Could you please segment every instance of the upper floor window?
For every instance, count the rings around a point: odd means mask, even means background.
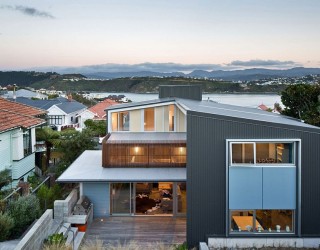
[[[52,125],[62,125],[62,116],[49,116],[49,124]]]
[[[173,105],[169,105],[169,131],[174,131],[174,126],[175,126],[174,122],[175,118],[174,120],[175,110],[175,106]]]
[[[25,130],[23,133],[23,141],[24,157],[25,157],[31,154],[32,153],[31,138],[31,130],[29,129],[30,130]]]
[[[123,112],[116,112],[112,113],[111,118],[112,126],[111,124],[112,130],[113,131],[129,131],[130,113],[127,111]]]
[[[274,142],[231,142],[231,165],[236,165],[259,164],[294,164],[294,156],[293,152],[294,144],[293,142],[278,142],[280,143]]]
[[[155,109],[153,108],[147,108],[145,109],[144,110],[144,131],[154,131],[155,129]]]

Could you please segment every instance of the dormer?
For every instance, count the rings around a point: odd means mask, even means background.
[[[186,110],[180,106],[172,99],[160,99],[136,104],[114,105],[108,109],[108,132],[178,132],[186,132]]]

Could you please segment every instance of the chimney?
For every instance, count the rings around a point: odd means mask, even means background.
[[[72,100],[72,94],[70,94],[72,93],[68,94],[68,101],[71,102]]]
[[[14,84],[13,85],[13,100],[16,101],[16,86],[18,85]]]

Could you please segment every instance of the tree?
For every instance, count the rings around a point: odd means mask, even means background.
[[[59,141],[60,135],[58,131],[55,131],[48,127],[43,127],[45,128],[37,128],[36,131],[36,140],[39,141],[44,141],[46,146],[46,168],[48,168],[51,155],[51,151],[52,147],[56,144],[59,144]],[[42,169],[45,170],[47,169]]]
[[[9,184],[10,184],[11,180],[12,180],[11,177],[11,171],[8,169],[4,169],[6,170],[0,171],[0,190],[5,186]]]
[[[95,137],[96,136],[104,136],[106,134],[107,126],[106,121],[95,121],[91,119],[89,119],[84,122],[84,123],[87,128],[92,130]]]
[[[291,85],[286,88],[281,94],[281,100],[285,107],[281,113],[285,115],[293,117],[302,120],[307,123],[316,126],[320,126],[320,85],[318,84],[311,85],[307,84],[297,84],[295,85]]]

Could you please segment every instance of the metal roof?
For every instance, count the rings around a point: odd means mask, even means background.
[[[154,143],[152,144],[161,143],[185,143],[186,141],[186,133],[184,132],[132,132],[128,133],[118,132],[112,132],[110,136],[107,141],[107,143],[122,143],[120,144],[129,143]]]
[[[83,109],[87,108],[86,106],[74,100],[69,101],[68,99],[60,97],[60,98],[44,100],[34,100],[23,97],[17,97],[16,102],[22,103],[28,105],[38,108],[45,109],[47,110],[54,105],[55,105],[67,114],[82,110]]]
[[[130,108],[148,105],[170,102],[175,102],[186,110],[198,112],[229,117],[239,118],[251,120],[256,120],[266,122],[282,124],[294,126],[310,128],[315,129],[320,129],[320,128],[304,123],[297,119],[290,117],[253,108],[244,107],[219,103],[211,101],[199,101],[187,99],[175,98],[159,98],[161,99],[150,100],[141,102],[129,103],[118,105],[111,106],[108,110]]]
[[[230,117],[246,119],[251,120],[256,120],[264,122],[276,123],[281,124],[318,129],[320,128],[301,122],[300,120],[282,115],[269,112],[258,109],[238,106],[218,103],[209,101],[196,101],[184,99],[177,99],[176,97],[176,102],[183,106],[187,107],[188,110],[193,111],[223,116]]]
[[[152,104],[156,104],[170,102],[174,102],[175,100],[175,98],[160,98],[162,99],[157,99],[144,101],[138,102],[125,103],[123,104],[113,105],[107,108],[106,110],[122,109],[125,108],[137,107]]]
[[[87,150],[78,157],[61,176],[56,180],[59,182],[101,182],[105,181],[112,182],[151,182],[155,181],[159,182],[164,181],[186,181],[186,168],[117,168],[103,168],[101,163],[102,155],[102,150]]]

